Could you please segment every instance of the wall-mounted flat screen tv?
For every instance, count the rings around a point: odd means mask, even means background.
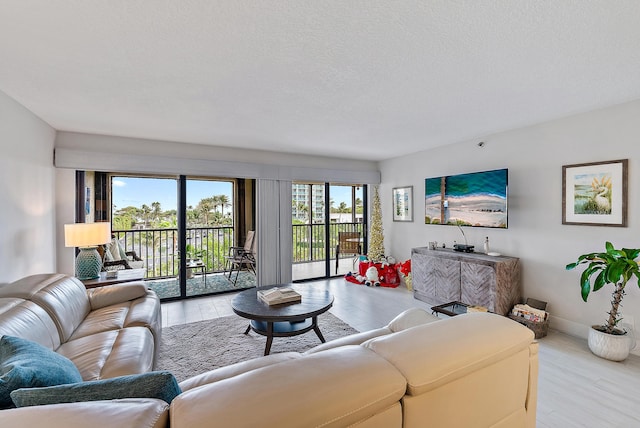
[[[508,182],[508,168],[495,170],[431,178],[425,179],[425,223],[462,226],[501,228],[507,228],[508,222],[507,200]]]

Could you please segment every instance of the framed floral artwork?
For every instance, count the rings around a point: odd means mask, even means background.
[[[413,186],[393,188],[393,221],[402,221],[413,222]]]
[[[590,225],[627,227],[627,195],[628,191],[627,172],[628,159],[617,160],[569,165],[563,165],[562,210],[562,223],[572,225]]]

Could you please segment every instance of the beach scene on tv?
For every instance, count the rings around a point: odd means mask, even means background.
[[[425,180],[425,224],[438,224],[468,226],[500,228],[507,228],[507,207],[508,169],[495,170],[442,177],[429,178]]]

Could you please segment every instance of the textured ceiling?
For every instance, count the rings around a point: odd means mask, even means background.
[[[57,129],[61,130],[372,160],[385,159],[640,98],[640,2],[633,0],[469,1],[229,0],[0,0],[0,89]]]

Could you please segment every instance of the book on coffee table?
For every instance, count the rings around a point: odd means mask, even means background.
[[[257,295],[260,300],[270,305],[274,305],[286,303],[299,302],[301,301],[301,295],[291,288],[286,287],[282,288],[276,288],[278,287],[266,290],[258,290]]]

